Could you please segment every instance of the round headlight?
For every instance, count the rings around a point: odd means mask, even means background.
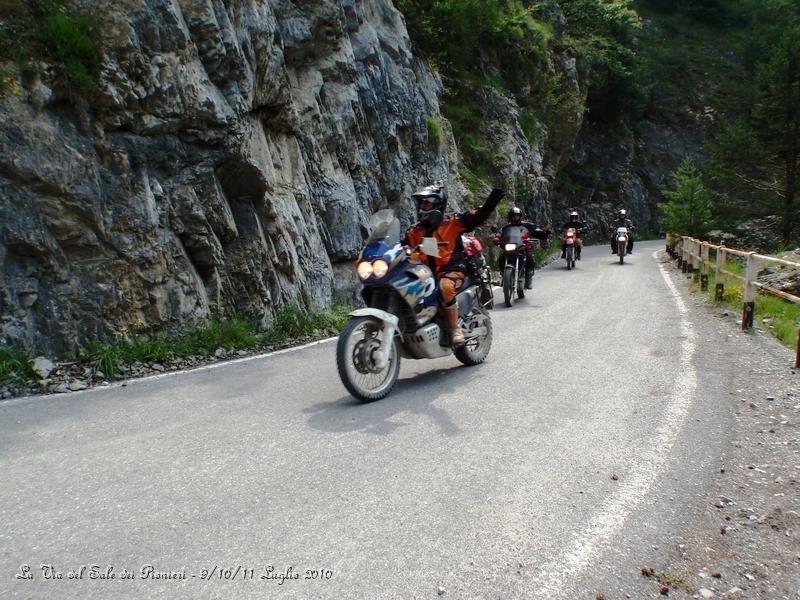
[[[373,273],[373,268],[372,263],[367,261],[363,261],[358,264],[357,269],[358,274],[361,279],[365,280],[370,277]]]
[[[387,274],[388,270],[388,264],[383,260],[376,260],[372,265],[373,273],[376,278],[381,278]]]
[[[517,245],[512,243],[507,243],[509,244],[505,244],[505,251],[507,252],[511,252],[516,250],[517,249]]]

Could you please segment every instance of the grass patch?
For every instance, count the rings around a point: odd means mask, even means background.
[[[768,331],[789,347],[796,349],[798,332],[800,325],[800,304],[792,303],[781,298],[758,290],[755,302],[755,318],[761,328]],[[744,283],[733,277],[723,274],[723,282],[724,288],[721,303],[729,306],[738,311],[742,310],[744,294]],[[714,267],[709,270],[709,278],[707,295],[710,301],[716,302],[715,293],[716,281]],[[727,261],[725,270],[740,275],[744,274],[745,268],[741,261],[735,259]],[[692,289],[699,290],[699,283],[692,283]]]
[[[441,146],[441,142],[442,138],[441,133],[441,123],[439,119],[435,117],[427,116],[426,119],[426,123],[429,145],[433,148],[438,150]]]
[[[276,315],[269,328],[261,328],[257,319],[243,316],[235,316],[226,319],[218,317],[203,322],[178,335],[135,336],[129,339],[120,338],[110,343],[90,342],[81,348],[76,357],[77,361],[92,366],[109,378],[117,378],[123,366],[138,363],[166,363],[174,360],[197,356],[211,356],[220,348],[230,351],[247,350],[258,350],[307,336],[318,337],[336,334],[343,326],[352,307],[343,305],[336,305],[329,310],[307,312],[293,306],[283,307]]]
[[[11,384],[23,385],[31,382],[35,380],[36,376],[32,368],[30,356],[23,350],[15,347],[5,346],[0,346],[0,386]]]

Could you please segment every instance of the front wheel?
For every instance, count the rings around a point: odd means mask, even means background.
[[[516,279],[513,267],[505,267],[503,275],[503,290],[505,305],[507,307],[512,307],[514,300],[514,288],[516,281]]]
[[[574,246],[571,245],[567,245],[566,252],[565,257],[566,255],[567,269],[570,270],[575,266],[574,255]]]
[[[617,252],[619,259],[619,263],[621,266],[624,262],[624,256],[626,252],[626,243],[624,242],[618,242],[618,247]]]
[[[381,335],[383,323],[372,317],[355,317],[348,321],[339,336],[337,344],[337,366],[340,378],[345,387],[354,397],[363,401],[379,400],[389,394],[398,377],[400,364],[400,354],[398,340],[395,338],[389,342],[391,346],[387,364],[379,370],[375,364],[377,354],[383,342]]]
[[[473,366],[484,362],[488,354],[491,347],[493,336],[492,324],[489,315],[485,311],[474,308],[467,318],[464,326],[466,330],[465,335],[466,341],[465,345],[459,347],[454,350],[455,357],[462,363],[469,366]],[[481,332],[476,334],[477,330]]]

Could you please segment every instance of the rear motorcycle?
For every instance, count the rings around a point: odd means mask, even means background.
[[[438,256],[438,242],[433,238],[426,238],[418,248],[402,246],[400,223],[392,210],[387,209],[374,214],[368,227],[365,246],[357,264],[358,275],[363,285],[362,294],[366,307],[352,312],[338,339],[336,356],[339,375],[346,389],[355,397],[364,401],[381,399],[389,394],[398,377],[401,358],[430,359],[453,355],[465,365],[477,365],[484,361],[492,345],[492,324],[488,313],[479,298],[480,289],[477,283],[467,279],[457,297],[460,325],[466,341],[465,345],[453,349],[443,316],[438,309],[438,294],[434,274],[427,265],[412,260],[411,255],[416,249],[431,257]]]
[[[619,258],[619,264],[624,264],[624,257],[627,253],[629,230],[625,227],[618,227],[615,236],[617,253]]]

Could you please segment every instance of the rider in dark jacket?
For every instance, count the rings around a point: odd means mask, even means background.
[[[562,235],[570,228],[576,229],[576,238],[577,246],[575,259],[580,260],[582,247],[582,234],[587,228],[585,224],[579,220],[579,215],[577,211],[573,209],[570,213],[568,221],[562,225]],[[562,242],[562,249],[561,258],[565,258],[566,254],[566,242]]]
[[[512,207],[507,214],[507,224],[502,228],[498,234],[498,240],[502,239],[504,230],[508,227],[513,226],[521,226],[528,230],[529,235],[533,238],[541,240],[544,243],[551,231],[541,229],[534,224],[523,220],[523,215],[522,210],[517,207]],[[532,249],[525,252],[525,289],[532,289],[532,278],[534,273],[535,265]],[[505,253],[501,253],[499,260],[499,266],[501,273],[505,266]]]
[[[627,253],[631,255],[634,241],[633,236],[633,232],[634,226],[631,221],[627,216],[627,212],[625,209],[621,209],[618,213],[617,217],[611,224],[612,231],[611,244],[612,254],[617,254],[616,243],[616,230],[620,227],[626,227],[628,230],[628,236]]]
[[[504,194],[503,190],[493,189],[484,204],[477,209],[445,217],[447,198],[445,188],[440,181],[413,194],[417,207],[419,222],[408,229],[404,243],[413,247],[418,246],[425,237],[432,237],[443,244],[439,249],[439,257],[431,257],[417,251],[412,257],[428,264],[434,272],[438,285],[439,296],[444,308],[444,313],[453,346],[463,345],[465,340],[458,323],[458,308],[456,301],[458,290],[465,282],[466,257],[461,234],[472,230],[482,224],[492,213]]]

